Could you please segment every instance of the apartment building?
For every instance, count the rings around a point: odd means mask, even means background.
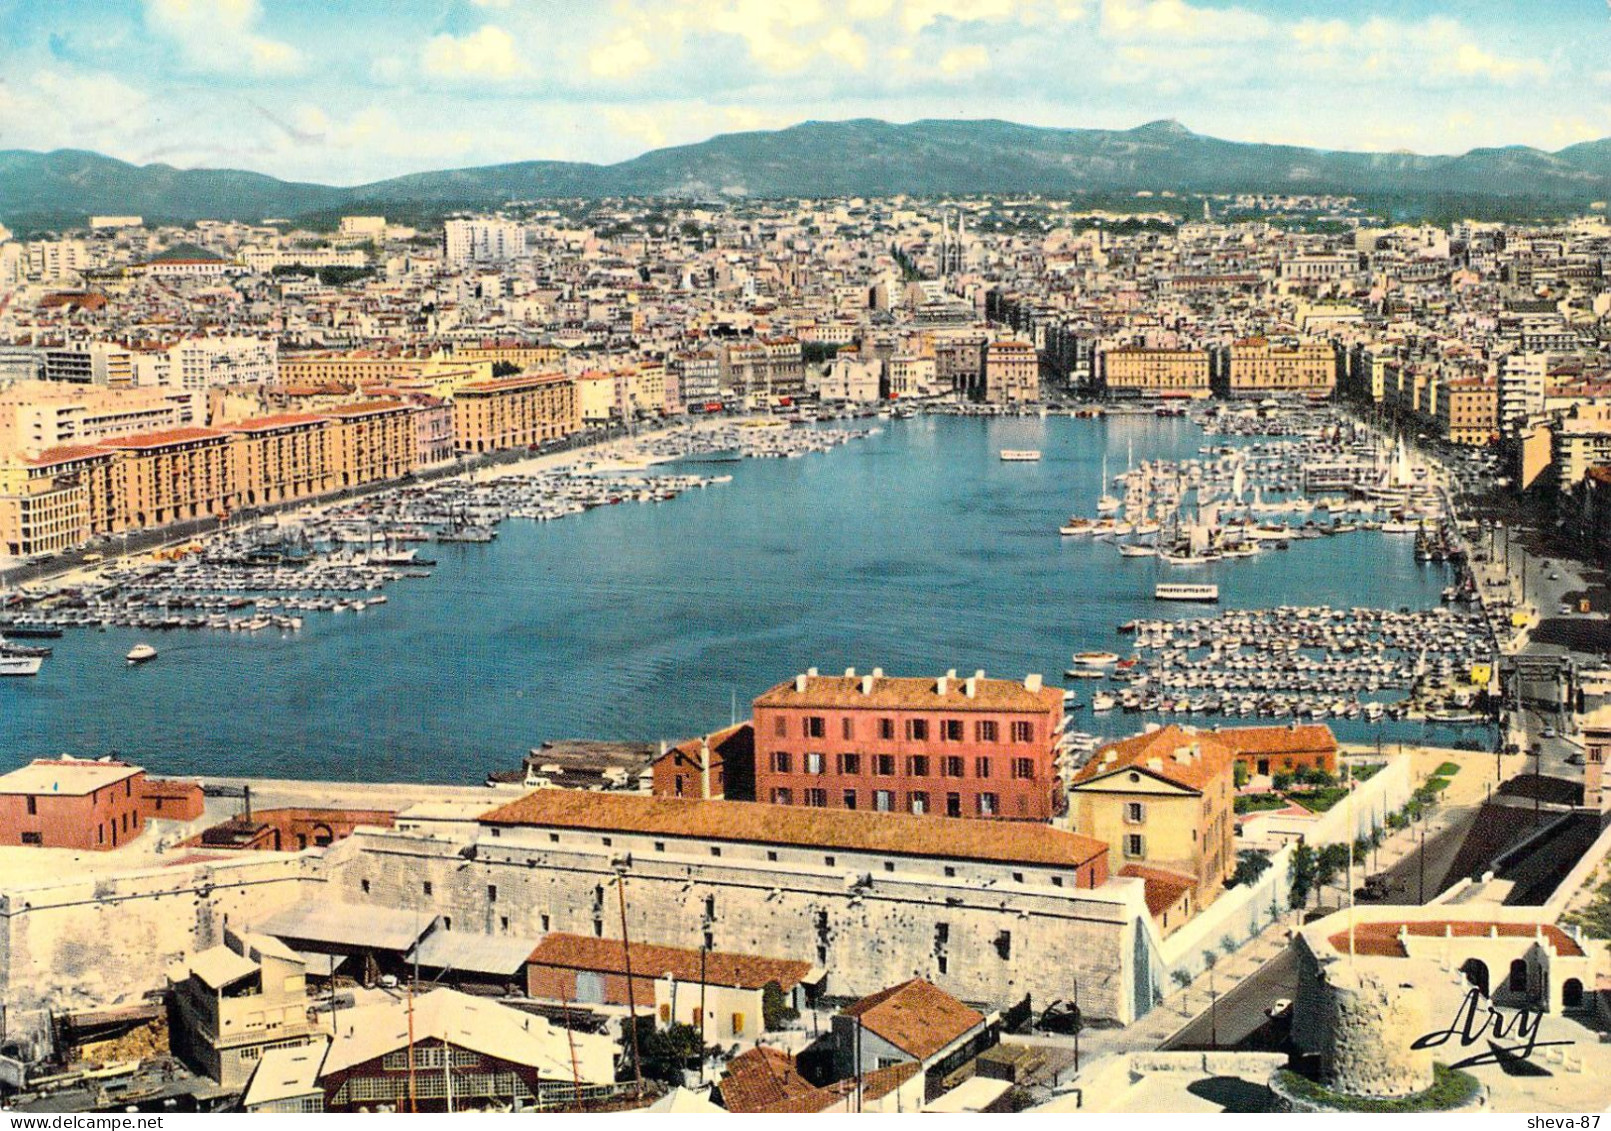
[[[1107,392],[1114,397],[1180,397],[1205,398],[1210,395],[1211,357],[1206,349],[1153,349],[1138,347],[1120,347],[1102,351],[1102,379]]]
[[[1038,400],[1040,395],[1038,355],[1033,343],[1014,339],[1000,339],[985,346],[983,364],[984,399],[989,403],[1003,405],[1029,403]]]
[[[755,795],[758,801],[784,806],[1046,821],[1062,811],[1062,790],[1055,768],[1055,748],[1063,712],[1061,692],[1032,675],[1020,682],[949,673],[933,679],[888,677],[879,668],[866,675],[821,676],[812,669],[754,699]]]
[[[1318,397],[1331,395],[1335,389],[1338,365],[1336,348],[1329,342],[1308,341],[1289,345],[1278,345],[1263,337],[1241,339],[1229,347],[1227,359],[1227,386],[1231,396],[1263,396],[1271,394],[1301,394]]]
[[[545,373],[465,384],[457,391],[452,402],[454,446],[461,453],[479,453],[528,446],[566,437],[582,428],[583,414],[578,390],[582,382],[558,373]]]
[[[1496,382],[1473,377],[1451,380],[1444,383],[1436,417],[1440,432],[1452,443],[1473,446],[1485,446],[1497,439],[1499,423],[1499,389]]]

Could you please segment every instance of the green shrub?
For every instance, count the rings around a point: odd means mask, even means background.
[[[1459,765],[1451,762],[1444,762],[1434,771],[1435,775],[1441,777],[1446,778],[1451,777],[1459,772],[1461,768]]]
[[[1289,1069],[1281,1069],[1277,1075],[1282,1087],[1294,1096],[1341,1111],[1374,1114],[1430,1112],[1451,1110],[1469,1102],[1477,1093],[1479,1084],[1475,1077],[1441,1064],[1434,1064],[1434,1082],[1428,1089],[1410,1096],[1384,1099],[1350,1096],[1335,1092],[1312,1080]]]

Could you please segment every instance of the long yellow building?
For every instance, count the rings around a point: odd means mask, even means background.
[[[1228,384],[1231,395],[1261,395],[1269,393],[1299,393],[1314,396],[1330,395],[1335,389],[1338,361],[1336,348],[1329,342],[1301,342],[1293,346],[1278,346],[1261,337],[1240,340],[1230,347],[1228,363]]]
[[[1210,355],[1206,349],[1153,349],[1137,347],[1122,347],[1105,351],[1103,358],[1103,374],[1107,391],[1120,396],[1188,396],[1194,398],[1207,398],[1210,394]]]
[[[480,453],[528,446],[562,438],[580,430],[582,422],[576,382],[562,374],[540,374],[467,384],[459,388],[453,399],[455,449],[463,453]]]

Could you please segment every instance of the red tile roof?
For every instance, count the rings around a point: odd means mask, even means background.
[[[786,991],[799,984],[811,972],[811,964],[801,961],[684,948],[635,943],[631,947],[631,967],[634,977],[657,979],[669,973],[681,982],[699,983],[703,969],[705,984],[759,989],[773,981]],[[529,957],[530,964],[625,975],[627,949],[619,939],[608,939],[555,932],[546,935]]]
[[[325,415],[308,413],[290,413],[249,419],[223,426],[228,430],[243,432],[268,431],[280,428],[317,423],[326,419]]]
[[[1180,873],[1134,864],[1128,864],[1119,871],[1118,876],[1143,879],[1145,889],[1145,899],[1150,913],[1155,919],[1175,906],[1185,894],[1195,889],[1198,883],[1194,878]]]
[[[105,447],[124,449],[150,449],[196,441],[227,438],[227,433],[204,427],[185,427],[103,441]]]
[[[843,1015],[859,1018],[863,1027],[920,1061],[942,1050],[984,1022],[985,1016],[923,979],[914,979],[864,998],[844,1009]]]
[[[921,678],[866,675],[862,676],[805,676],[805,691],[796,691],[796,680],[783,681],[754,699],[754,707],[894,710],[1062,712],[1062,690],[1047,685],[1033,692],[1017,681],[998,679],[978,679],[973,697],[966,695],[967,677]],[[943,694],[938,691],[941,678],[947,683]],[[863,694],[864,679],[870,681],[870,689]]]
[[[369,401],[353,404],[337,405],[323,411],[327,415],[349,417],[381,414],[408,408],[402,402],[391,400]]]
[[[33,465],[38,466],[57,464],[98,457],[107,457],[111,454],[106,447],[99,445],[65,445],[48,449],[27,462]]]
[[[909,814],[785,807],[749,802],[667,798],[618,793],[539,790],[487,813],[479,819],[483,825],[569,828],[589,831],[654,834],[707,840],[845,850],[899,856],[958,858],[1074,869],[1107,854],[1106,842],[1038,824],[965,818],[944,820]]]
[[[1218,777],[1228,774],[1234,759],[1228,746],[1213,732],[1192,730],[1173,724],[1168,726],[1118,741],[1101,748],[1075,775],[1073,788],[1128,770],[1147,773],[1195,792],[1202,792]],[[1178,752],[1194,748],[1195,754],[1183,760],[1177,757]]]

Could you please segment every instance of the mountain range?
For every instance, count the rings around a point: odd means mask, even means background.
[[[1253,192],[1494,198],[1580,203],[1611,197],[1611,137],[1552,152],[1524,146],[1476,149],[1453,156],[1338,151],[1228,141],[1196,134],[1171,119],[1124,130],[1042,128],[995,120],[925,120],[904,124],[858,119],[828,122],[808,121],[785,129],[719,135],[695,144],[657,149],[614,165],[537,161],[418,173],[349,187],[285,181],[249,171],[132,164],[83,150],[0,151],[0,220],[130,212],[161,220],[257,219],[390,204],[437,210],[549,197],[663,196],[684,198],[1025,193],[1063,194],[1162,191],[1185,193]]]

